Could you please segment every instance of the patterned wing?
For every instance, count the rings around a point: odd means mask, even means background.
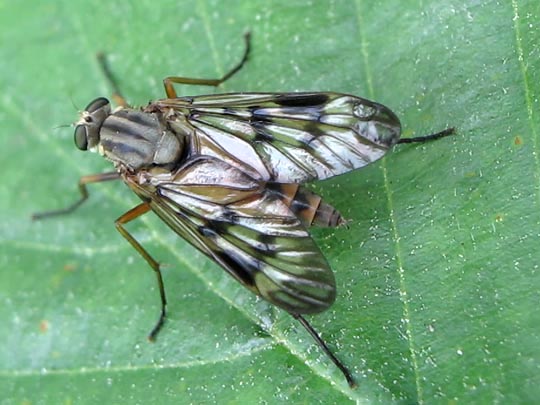
[[[401,129],[399,119],[385,106],[354,96],[336,93],[237,93],[162,100],[155,103],[161,107],[177,109],[183,111],[190,125],[195,128],[191,155],[204,155],[217,157],[261,180],[283,183],[298,183],[335,176],[366,165],[382,157],[399,139]]]
[[[172,176],[157,176],[149,180],[152,189],[144,188],[128,181],[136,193],[149,202],[156,214],[181,236],[224,268],[239,281],[254,292],[274,304],[290,312],[299,314],[320,312],[328,308],[335,300],[335,282],[333,274],[326,260],[304,227],[278,195],[265,188],[265,185],[218,159],[206,156],[191,159]]]

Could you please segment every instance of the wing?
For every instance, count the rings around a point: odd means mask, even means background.
[[[148,201],[155,213],[177,233],[206,255],[213,259],[239,281],[254,292],[274,304],[290,312],[299,314],[320,312],[329,307],[335,299],[335,278],[326,260],[302,224],[276,194],[266,189],[264,185],[222,161],[211,157],[198,157],[188,161],[171,178],[157,177],[151,179],[152,188],[151,192],[132,182],[128,182],[135,192]]]
[[[183,111],[190,125],[195,129],[192,145],[192,155],[215,156],[235,167],[246,171],[252,176],[262,181],[272,181],[282,183],[298,183],[335,176],[364,166],[382,157],[399,139],[401,128],[398,118],[386,106],[353,96],[336,93],[238,93],[158,100],[155,104],[162,108],[171,108]]]

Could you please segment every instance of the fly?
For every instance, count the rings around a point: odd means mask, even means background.
[[[401,124],[396,115],[385,106],[356,96],[332,92],[283,93],[236,93],[178,97],[173,84],[218,86],[239,71],[248,59],[251,37],[246,33],[246,47],[241,61],[221,79],[197,79],[182,77],[168,77],[164,79],[166,98],[154,101],[142,108],[131,108],[121,94],[103,56],[98,59],[114,91],[113,97],[119,106],[113,110],[107,98],[98,98],[90,102],[75,125],[74,137],[77,148],[97,152],[113,163],[115,171],[81,177],[79,181],[80,199],[65,209],[34,214],[34,220],[71,213],[88,198],[87,184],[122,179],[142,202],[115,220],[115,227],[155,271],[161,299],[161,313],[148,338],[154,340],[166,319],[166,295],[159,264],[125,228],[126,224],[151,210],[175,232],[216,263],[252,292],[291,314],[303,326],[342,373],[351,387],[357,385],[349,369],[337,358],[303,315],[323,312],[332,305],[336,297],[335,277],[327,261],[307,230],[311,226],[338,227],[346,222],[339,212],[319,196],[302,185],[307,182],[325,179],[357,169],[379,159],[396,144],[434,140],[453,133],[453,128],[424,137],[401,139]]]

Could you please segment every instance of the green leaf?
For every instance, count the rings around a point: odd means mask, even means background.
[[[396,402],[531,403],[540,396],[540,313],[536,307],[540,298],[540,107],[540,11],[536,0],[462,2],[457,0],[412,2],[324,1],[198,1],[78,2],[57,0],[45,2],[0,2],[1,49],[0,60],[2,145],[0,155],[4,171],[0,185],[0,389],[4,403],[78,403],[323,402]],[[112,93],[96,61],[96,53],[104,50],[129,102],[139,106],[164,95],[160,79],[168,75],[211,78],[220,76],[240,58],[246,29],[253,32],[253,53],[246,67],[217,91],[340,91],[367,97],[388,105],[401,117],[405,136],[423,135],[455,125],[456,136],[424,145],[400,145],[383,160],[364,169],[315,185],[351,221],[348,229],[313,231],[337,275],[338,299],[330,311],[309,318],[343,362],[351,368],[360,386],[354,391],[306,333],[288,315],[259,300],[170,231],[151,214],[129,225],[129,230],[163,264],[170,315],[158,340],[151,345],[145,338],[158,316],[159,300],[154,274],[115,229],[112,221],[138,202],[119,181],[92,186],[90,199],[72,215],[31,223],[32,212],[64,207],[78,198],[76,183],[79,176],[111,169],[98,155],[82,154],[73,147],[71,128],[57,127],[75,120],[79,111],[93,98]],[[212,93],[213,89],[183,86],[180,94]]]

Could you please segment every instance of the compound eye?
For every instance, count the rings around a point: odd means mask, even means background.
[[[88,104],[88,105],[85,109],[85,111],[91,114],[109,104],[109,100],[103,97],[101,97],[94,100]]]
[[[88,146],[88,142],[87,129],[85,125],[77,125],[74,132],[74,138],[75,144],[77,148],[84,151],[87,150]]]

